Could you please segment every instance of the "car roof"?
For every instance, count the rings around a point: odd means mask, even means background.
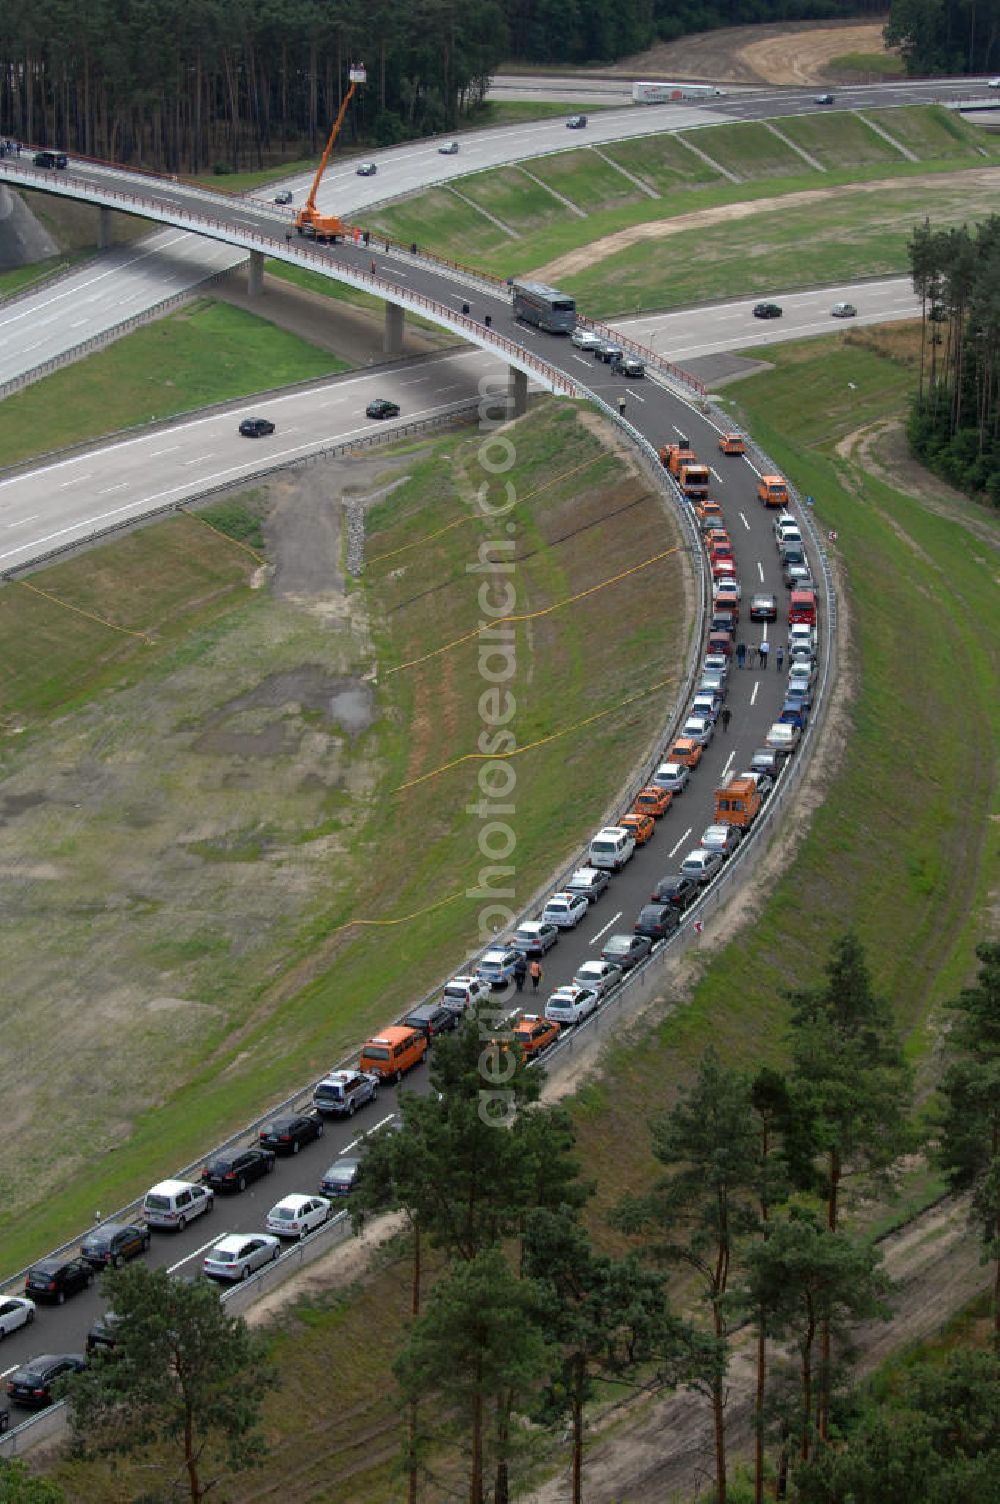
[[[148,1195],[156,1194],[169,1196],[177,1194],[182,1191],[195,1188],[193,1183],[185,1180],[175,1179],[166,1179],[149,1188]]]
[[[251,1236],[267,1236],[264,1234],[237,1233],[225,1235],[214,1243],[208,1253],[208,1257],[221,1250],[228,1251],[238,1251]]]
[[[274,1209],[281,1207],[295,1208],[300,1207],[304,1204],[315,1199],[313,1196],[302,1193],[290,1193],[277,1202]]]

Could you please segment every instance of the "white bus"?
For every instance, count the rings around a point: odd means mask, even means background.
[[[699,99],[724,96],[727,91],[711,85],[676,82],[635,82],[632,87],[633,104],[657,104],[689,99]]]

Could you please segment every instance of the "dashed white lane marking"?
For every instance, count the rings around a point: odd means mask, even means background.
[[[168,1267],[167,1273],[172,1273],[219,1241],[224,1234],[217,1234],[197,1249],[193,1251],[180,1260]]]
[[[593,945],[602,938],[605,933],[620,919],[623,911],[619,911],[588,943]]]
[[[749,702],[751,707],[755,704],[756,699],[759,686],[759,681],[755,681]]]
[[[689,827],[670,850],[668,857],[672,858],[690,835],[692,827]]]

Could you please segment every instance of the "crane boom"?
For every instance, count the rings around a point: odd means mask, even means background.
[[[366,82],[366,71],[364,65],[351,65],[349,72],[350,85],[338,112],[304,205],[295,218],[295,227],[299,234],[310,234],[317,239],[326,239],[345,233],[346,227],[338,215],[324,215],[317,209],[316,195],[334,145],[343,123],[348,106],[359,85]]]

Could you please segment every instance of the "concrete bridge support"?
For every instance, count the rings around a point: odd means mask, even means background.
[[[396,355],[401,353],[403,348],[404,308],[400,305],[390,302],[386,302],[385,309],[385,321],[383,343],[383,352],[388,355]]]
[[[104,206],[98,208],[98,228],[97,245],[99,250],[105,250],[111,246],[113,239],[113,227],[112,210]]]
[[[507,413],[508,419],[519,417],[526,413],[528,404],[528,379],[527,374],[511,366],[508,371]]]
[[[264,254],[260,251],[251,251],[248,272],[248,296],[252,298],[260,295],[263,289],[264,267]]]

